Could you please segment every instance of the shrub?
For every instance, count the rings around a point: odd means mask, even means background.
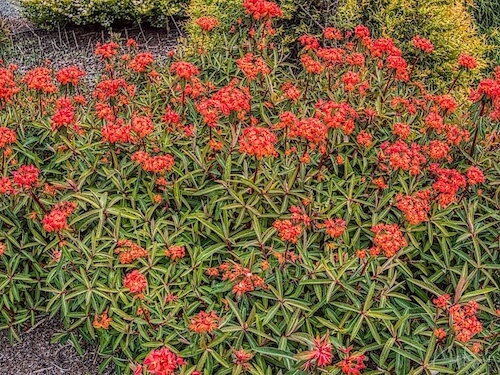
[[[21,3],[25,16],[36,24],[47,27],[51,27],[56,26],[59,22],[63,24],[67,23],[79,25],[98,24],[105,26],[109,26],[113,23],[119,21],[129,21],[146,22],[156,26],[165,26],[168,16],[177,15],[182,11],[184,4],[184,0],[95,0],[81,0],[77,1],[69,0],[22,0]]]
[[[298,36],[304,33],[319,33],[330,24],[344,30],[349,30],[361,23],[367,24],[375,36],[391,37],[395,40],[411,61],[414,57],[411,43],[414,36],[419,35],[431,40],[435,47],[435,52],[421,60],[416,72],[421,77],[429,77],[427,83],[442,89],[447,86],[455,75],[454,65],[460,53],[466,52],[474,56],[479,62],[479,68],[486,66],[486,61],[482,58],[488,48],[484,40],[478,35],[474,21],[465,5],[454,0],[426,0],[422,1],[412,0],[343,0],[336,3],[323,0],[308,1],[280,2],[287,7],[285,13],[286,19],[277,29],[280,42],[294,47]],[[209,48],[220,43],[226,33],[243,13],[242,1],[230,0],[209,1],[205,0],[192,0],[187,12],[190,18],[187,29],[193,43]],[[212,33],[212,39],[205,37],[194,21],[205,12],[208,8],[207,13],[221,19],[221,26],[218,33]],[[472,75],[460,77],[460,84],[466,86]]]
[[[484,39],[478,35],[474,21],[463,2],[452,0],[426,0],[422,1],[410,0],[371,0],[363,2],[360,7],[356,2],[346,2],[336,21],[340,24],[350,24],[351,13],[360,12],[359,18],[382,36],[388,36],[396,40],[404,51],[411,53],[411,41],[414,35],[420,35],[432,41],[435,47],[435,52],[424,61],[421,61],[421,76],[430,76],[431,82],[441,88],[447,85],[450,79],[455,73],[453,68],[459,54],[465,52],[471,54],[481,61],[480,66],[484,66],[486,62],[482,58],[487,49]],[[468,81],[464,80],[464,85]]]
[[[36,294],[51,316],[60,313],[71,337],[79,332],[100,342],[101,352],[121,370],[138,374],[280,374],[381,372],[394,373],[468,372],[485,373],[498,347],[498,259],[499,193],[498,139],[493,127],[500,118],[500,74],[483,80],[471,97],[471,106],[455,101],[453,86],[448,93],[431,92],[413,79],[412,70],[392,40],[371,38],[363,26],[347,36],[329,28],[323,37],[303,36],[298,66],[285,61],[278,45],[271,46],[272,23],[245,17],[235,32],[242,34],[217,50],[184,58],[178,55],[161,67],[149,53],[138,53],[130,40],[125,48],[115,43],[100,45],[95,51],[106,62],[102,77],[89,92],[79,83],[84,72],[74,66],[55,72],[43,66],[20,76],[2,69],[2,165],[0,222],[2,313],[9,325],[25,319]],[[421,54],[430,52],[428,42],[418,38],[415,43]],[[280,14],[274,3],[260,3],[270,16]],[[472,67],[474,60],[464,55],[459,61],[462,70]],[[256,30],[242,45],[235,42],[248,34],[250,25]],[[21,290],[31,297],[19,298],[8,290]],[[263,8],[256,8],[251,15],[258,17]]]

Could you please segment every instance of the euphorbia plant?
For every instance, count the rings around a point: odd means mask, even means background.
[[[495,184],[500,172],[495,168],[495,132],[500,94],[500,75],[482,81],[471,97],[472,106],[453,97],[453,93],[430,93],[422,82],[412,82],[411,66],[391,39],[373,39],[364,25],[346,34],[330,28],[321,36],[303,36],[298,66],[290,63],[269,41],[273,34],[272,19],[281,15],[275,3],[259,0],[243,2],[250,18],[242,21],[232,40],[218,51],[182,59],[181,52],[162,65],[136,50],[136,43],[99,45],[96,52],[105,62],[104,73],[90,92],[81,87],[82,72],[75,67],[56,73],[43,67],[21,76],[2,68],[2,180],[2,245],[1,287],[9,297],[2,300],[6,326],[25,320],[42,306],[52,315],[60,313],[75,343],[75,331],[99,340],[102,354],[124,372],[159,374],[195,374],[360,373],[364,371],[403,373],[457,372],[460,366],[450,358],[469,355],[469,369],[485,371],[495,335],[498,258],[498,192]],[[430,42],[417,38],[416,48],[431,54]],[[23,305],[19,290],[29,297]]]

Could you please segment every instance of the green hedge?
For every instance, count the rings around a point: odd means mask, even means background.
[[[163,26],[169,16],[180,14],[187,1],[183,0],[75,0],[20,0],[25,16],[36,24],[47,27],[51,27],[59,23],[70,23],[78,25],[95,24],[99,24],[105,26],[109,26],[116,21],[134,21],[147,22],[157,26]]]

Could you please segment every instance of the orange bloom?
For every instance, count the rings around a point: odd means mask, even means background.
[[[212,30],[219,25],[219,21],[217,18],[213,17],[206,16],[202,16],[195,20],[195,22],[203,31],[208,32]]]
[[[165,255],[171,259],[173,261],[177,259],[182,259],[186,255],[186,251],[184,247],[185,246],[172,245],[165,250]]]
[[[112,318],[108,317],[107,313],[107,309],[100,317],[96,314],[95,314],[93,323],[93,327],[97,329],[108,329],[111,322],[112,322]]]
[[[136,260],[136,259],[143,258],[147,257],[148,254],[146,250],[140,246],[129,240],[118,240],[116,249],[114,253],[119,254],[119,259],[121,264],[129,264]]]
[[[255,156],[259,159],[266,157],[272,156],[276,157],[278,154],[274,146],[278,140],[275,134],[265,128],[257,127],[248,127],[243,130],[243,133],[239,140],[239,150],[241,153],[245,153],[249,155]]]
[[[375,235],[373,241],[375,245],[374,253],[377,253],[377,249],[384,251],[385,257],[392,257],[402,248],[407,246],[407,243],[402,234],[397,224],[377,224],[372,227],[371,230]]]
[[[188,328],[196,333],[208,333],[213,331],[218,328],[220,319],[216,314],[214,310],[209,313],[205,312],[206,311],[201,311],[195,316],[191,320]]]
[[[141,293],[146,289],[148,284],[147,281],[146,277],[137,270],[130,271],[132,272],[127,273],[124,279],[124,286],[132,293]]]

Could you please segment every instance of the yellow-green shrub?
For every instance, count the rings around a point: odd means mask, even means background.
[[[411,40],[417,34],[431,40],[435,47],[435,52],[427,57],[420,74],[430,76],[436,86],[441,86],[453,76],[459,53],[468,53],[476,57],[483,68],[486,63],[481,58],[487,50],[487,46],[483,38],[478,34],[474,21],[465,3],[461,1],[453,0],[343,0],[336,19],[336,24],[341,26],[352,27],[352,20],[366,24],[381,36],[389,36],[397,41],[404,51],[411,53]]]
[[[59,23],[70,23],[79,25],[92,24],[100,24],[107,27],[116,21],[139,21],[146,22],[159,26],[164,24],[167,18],[172,15],[179,14],[182,10],[186,0],[76,0],[21,0],[21,4],[25,15],[36,24],[49,27]]]

